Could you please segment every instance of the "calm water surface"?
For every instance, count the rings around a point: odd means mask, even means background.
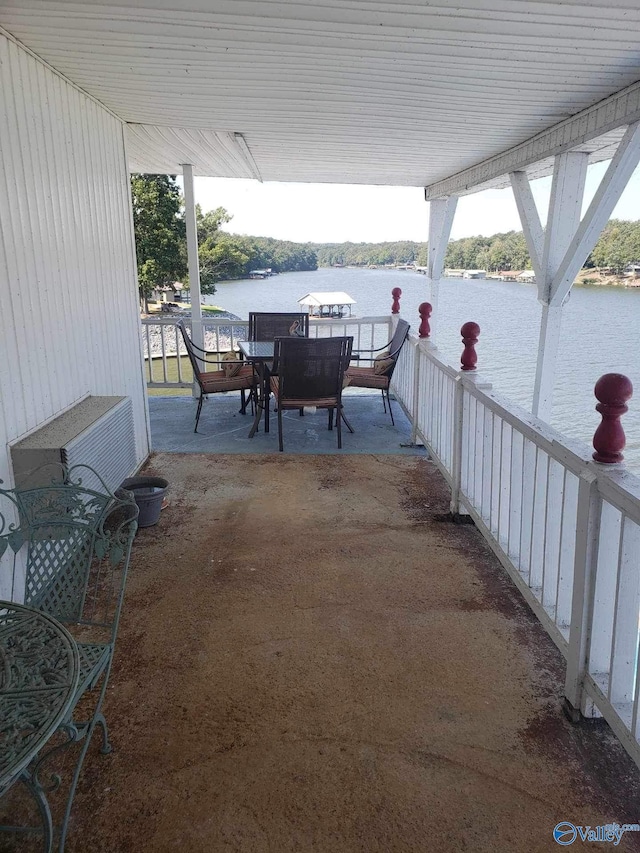
[[[552,424],[563,432],[590,445],[594,430],[600,419],[594,408],[593,385],[604,372],[621,372],[628,375],[637,391],[637,398],[630,401],[628,414],[624,416],[627,445],[625,456],[628,468],[640,474],[640,366],[638,358],[638,339],[640,332],[640,289],[593,287],[574,287],[564,311]],[[532,400],[540,317],[535,285],[476,280],[444,279],[440,288],[438,346],[454,365],[458,365],[461,351],[459,327],[469,319],[478,322],[481,328],[478,351],[478,370],[493,383],[495,392],[530,410]],[[406,271],[343,269],[321,269],[315,272],[283,274],[263,281],[240,281],[219,283],[217,294],[204,300],[218,305],[246,319],[250,310],[296,310],[298,299],[310,291],[347,291],[356,301],[353,314],[358,317],[390,314],[392,287],[402,288],[401,313],[416,330],[419,323],[417,308],[422,301],[429,300],[429,288],[425,276]]]

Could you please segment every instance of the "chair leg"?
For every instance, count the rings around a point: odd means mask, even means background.
[[[352,434],[354,433],[354,430],[344,413],[344,410],[342,404],[340,404],[340,416]]]
[[[282,407],[278,406],[277,412],[278,418],[278,425],[279,447],[279,451],[283,453],[283,430]]]
[[[240,413],[243,415],[247,414],[246,413],[246,401],[245,390],[241,388],[241,404]]]
[[[336,417],[337,425],[338,449],[342,449],[342,434],[341,429],[342,419],[340,415],[340,409],[338,409],[337,419]]]
[[[203,403],[204,397],[203,393],[201,392],[199,401],[198,406],[195,425],[194,429],[194,433],[196,433],[201,412]]]
[[[388,390],[387,389],[386,396],[387,394],[387,399],[389,411],[389,413],[391,417],[392,425],[396,426],[395,425],[389,394]]]
[[[385,393],[383,388],[382,391],[382,397],[383,403],[384,411],[385,415],[387,410],[386,408]]]
[[[334,411],[332,408],[328,408],[328,430],[332,432],[333,426],[333,419]]]
[[[302,406],[299,410],[299,415],[300,417],[304,417],[304,409]]]

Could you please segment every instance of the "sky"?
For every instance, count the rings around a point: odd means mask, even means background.
[[[424,200],[422,188],[259,182],[254,180],[195,178],[195,198],[205,212],[222,205],[234,218],[223,229],[233,233],[270,237],[297,242],[380,242],[406,239],[423,242],[428,239],[428,205]],[[452,228],[451,239],[477,235],[490,236],[496,233],[522,229],[511,189],[502,190],[490,190],[460,198]],[[632,176],[613,214],[614,219],[640,220],[640,168]],[[532,189],[544,226],[551,184],[551,177],[532,182]],[[584,208],[589,204],[607,167],[607,162],[591,165],[588,170]]]

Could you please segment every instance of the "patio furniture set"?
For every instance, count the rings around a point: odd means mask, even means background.
[[[12,490],[0,489],[0,557],[4,557],[3,568],[10,567],[11,601],[0,601],[0,795],[7,807],[0,830],[14,833],[41,832],[45,852],[64,849],[74,795],[84,760],[95,729],[101,728],[103,754],[112,751],[102,707],[111,669],[133,538],[137,528],[138,507],[129,492],[111,493],[93,470],[81,465],[70,469],[55,465],[32,473],[32,482]],[[40,825],[26,827],[14,825],[14,791],[21,783],[35,801]],[[60,821],[54,822],[49,798],[63,784]],[[59,772],[57,759],[68,750],[75,750],[74,762],[66,774]],[[83,478],[98,486],[83,486]]]
[[[269,432],[270,402],[273,395],[278,419],[279,450],[283,452],[283,411],[298,409],[302,417],[306,406],[328,410],[328,429],[332,431],[335,419],[338,448],[342,447],[342,421],[352,433],[352,427],[344,414],[342,398],[343,389],[349,385],[381,391],[385,414],[388,408],[393,425],[394,421],[389,394],[390,382],[400,353],[409,332],[409,323],[400,319],[390,342],[376,349],[353,351],[353,336],[310,338],[308,313],[283,313],[253,312],[249,315],[248,340],[238,342],[241,359],[231,352],[217,358],[191,341],[184,320],[178,323],[200,393],[194,430],[197,431],[204,400],[209,394],[241,390],[241,414],[245,415],[248,402],[255,417],[248,436],[253,438],[263,420],[265,433]],[[370,366],[360,366],[363,361],[370,362]],[[352,359],[359,361],[358,365],[351,365]]]

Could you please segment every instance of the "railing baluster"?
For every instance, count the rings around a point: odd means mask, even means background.
[[[640,574],[637,561],[640,553],[640,527],[629,519],[625,513],[621,527],[618,578],[615,616],[613,634],[611,675],[609,687],[609,697],[613,704],[632,702],[634,689],[635,657],[638,639],[638,623],[640,607]]]
[[[162,325],[161,328],[161,342],[162,364],[163,380],[166,384],[169,381],[168,378],[167,360],[166,349],[166,343],[165,332],[166,326]]]

